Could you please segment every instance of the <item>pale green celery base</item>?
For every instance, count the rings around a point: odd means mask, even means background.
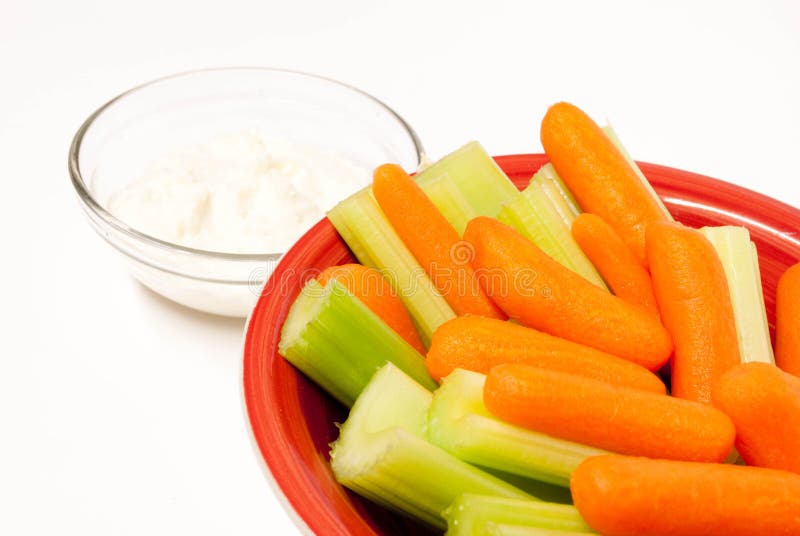
[[[469,221],[478,215],[476,211],[463,195],[454,182],[448,175],[444,174],[435,179],[427,182],[424,190],[428,197],[448,221],[455,229],[460,236],[462,236]]]
[[[346,243],[357,260],[363,265],[375,268],[379,262],[371,256],[371,248],[360,239],[367,229],[358,232],[357,222],[364,222],[360,225],[378,227],[371,231],[378,234],[387,230],[380,228],[384,225],[376,216],[376,211],[366,207],[366,199],[369,195],[369,191],[365,188],[339,203],[325,215]],[[386,220],[385,224],[393,232]],[[371,216],[375,221],[370,221]]]
[[[526,534],[525,530],[557,530],[578,533],[594,533],[581,517],[574,506],[534,501],[484,496],[472,494],[462,494],[444,513],[448,526],[447,536],[478,536],[495,534],[498,529],[500,534]]]
[[[657,203],[664,214],[669,220],[674,221],[673,217],[661,199],[636,163],[622,143],[610,124],[601,129],[622,154],[649,192],[651,196]]]
[[[493,475],[536,498],[541,501],[560,504],[573,504],[572,497],[569,488],[562,485],[550,483],[528,477],[499,470],[476,464],[471,464]]]
[[[751,249],[752,270],[755,275],[756,281],[755,286],[757,287],[758,295],[757,299],[758,303],[761,307],[761,313],[758,320],[763,330],[763,334],[756,337],[762,344],[766,344],[765,353],[763,354],[766,363],[775,363],[774,352],[769,333],[769,326],[766,313],[763,291],[763,287],[761,279],[758,252],[755,243],[751,241],[750,245]],[[758,314],[757,312],[752,314]]]
[[[582,210],[571,192],[557,173],[552,164],[547,163],[536,172],[531,180],[531,183],[537,183],[541,185],[548,185],[560,196],[568,211],[572,215],[572,219],[564,222],[569,226],[572,220],[576,216],[583,211]]]
[[[427,193],[429,185],[445,177],[449,178],[477,216],[495,216],[499,213],[501,206],[517,194],[518,190],[493,159],[478,142],[471,142],[447,155],[414,177],[422,189]]]
[[[572,224],[577,215],[569,205],[560,192],[559,187],[552,181],[543,181],[538,185],[541,192],[550,202],[551,206],[555,209],[556,213],[560,216],[567,229],[571,229]],[[521,193],[525,196],[537,191],[530,186]]]
[[[486,525],[487,530],[486,534],[489,536],[583,536],[587,534],[597,534],[593,532],[569,531],[563,531],[556,529],[549,529],[503,524],[496,524],[491,522]]]
[[[375,372],[388,361],[392,362],[429,390],[435,389],[438,385],[429,375],[422,356],[400,336],[335,279],[331,279],[324,288],[315,280],[310,280],[290,309],[283,327],[278,349],[280,354],[325,390],[345,405],[351,406]]]
[[[423,439],[427,439],[427,416],[433,397],[431,391],[417,382],[392,363],[387,363],[375,373],[351,410],[350,415],[354,419],[348,424],[343,425],[342,431],[347,430],[351,439],[359,434],[374,434],[393,427],[399,427]]]
[[[327,214],[329,219],[361,263],[379,270],[387,279],[408,310],[425,344],[429,344],[433,333],[437,327],[446,321],[456,316],[440,293],[435,288],[431,280],[396,233],[368,190],[363,190],[340,203]]]
[[[757,252],[746,228],[735,226],[722,226],[720,227],[705,227],[700,230],[712,244],[717,252],[726,274],[733,310],[742,362],[761,362],[774,364],[774,359],[764,301]]]
[[[390,363],[376,373],[353,407],[331,451],[331,465],[337,481],[368,499],[437,527],[445,528],[446,524],[441,514],[462,492],[470,492],[496,496],[532,499],[529,495],[505,482],[456,458],[425,440],[426,412],[431,400],[431,394]]]
[[[571,235],[570,226],[574,218],[563,200],[555,190],[533,182],[525,191],[519,194],[502,208],[498,217],[500,221],[512,227],[534,243],[548,255],[561,264],[599,287],[607,290],[605,282]],[[561,210],[556,204],[562,204]],[[553,194],[557,199],[553,199]]]
[[[591,456],[608,454],[603,450],[582,445],[549,436],[507,423],[491,415],[483,404],[483,387],[486,377],[478,372],[456,369],[444,379],[440,387],[435,391],[428,417],[428,439],[462,460],[480,466],[558,485],[568,487],[570,475],[581,462]]]

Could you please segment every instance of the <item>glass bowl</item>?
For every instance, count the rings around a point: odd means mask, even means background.
[[[264,461],[268,477],[283,496],[285,505],[303,529],[314,534],[329,536],[360,534],[396,535],[433,533],[429,529],[373,504],[345,489],[335,481],[328,462],[329,445],[339,435],[335,424],[345,421],[347,410],[308,380],[277,353],[280,331],[289,307],[307,279],[329,266],[354,261],[350,252],[328,220],[323,220],[307,232],[285,256],[274,272],[251,316],[245,337],[243,381],[245,403],[258,456]],[[662,166],[640,163],[642,169],[677,220],[694,227],[709,225],[742,225],[747,227],[758,249],[764,293],[770,326],[774,330],[774,305],[777,280],[785,269],[800,259],[800,241],[796,238],[800,223],[800,211],[778,201],[737,186],[699,175]],[[545,155],[514,155],[495,159],[519,188],[524,187],[537,169],[547,161]]]
[[[183,305],[214,314],[243,317],[250,313],[267,279],[284,251],[222,253],[181,246],[138,231],[108,211],[109,196],[137,179],[158,158],[182,148],[203,143],[224,134],[253,130],[270,139],[286,141],[333,153],[368,171],[385,162],[397,162],[410,171],[417,168],[424,153],[416,133],[398,114],[377,99],[357,89],[329,79],[298,72],[264,68],[229,68],[194,71],[170,76],[141,85],[114,98],[91,115],[77,131],[69,151],[69,173],[83,209],[92,227],[124,257],[134,277],[156,292]],[[296,229],[298,237],[306,229]]]

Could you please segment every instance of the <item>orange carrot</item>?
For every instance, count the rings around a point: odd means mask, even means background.
[[[735,431],[733,423],[726,415],[711,406],[615,385],[581,376],[518,364],[497,365],[489,371],[484,389],[484,401],[488,410],[497,417],[514,424],[549,435],[623,454],[692,461],[722,462],[733,447]]]
[[[374,173],[372,191],[380,207],[399,236],[430,277],[434,285],[442,294],[457,315],[471,314],[504,319],[504,315],[481,288],[470,263],[472,252],[461,239],[456,231],[411,177],[399,165],[387,164],[377,168]]]
[[[509,322],[474,316],[456,317],[444,323],[434,332],[426,360],[426,365],[433,378],[438,381],[458,367],[486,374],[496,365],[508,363],[520,363],[584,376],[618,385],[664,394],[665,386],[655,374],[640,366],[610,354]]]
[[[675,349],[671,370],[672,394],[679,397],[710,404],[712,384],[728,369],[740,361],[737,336],[727,280],[721,263],[711,243],[699,232],[677,223],[657,222],[649,225],[647,231],[647,251],[653,284],[663,323],[672,335]]]
[[[325,285],[330,278],[334,278],[346,288],[419,352],[424,355],[426,350],[407,310],[400,299],[392,290],[391,286],[381,273],[374,269],[357,264],[347,264],[328,268],[315,277],[321,285]]]
[[[605,220],[594,214],[582,213],[573,221],[571,229],[572,235],[585,254],[594,265],[611,288],[615,295],[625,300],[642,306],[658,317],[659,313],[650,276],[647,270],[628,246]]]
[[[753,362],[738,365],[727,371],[719,380],[714,389],[713,398],[714,405],[728,415],[734,423],[737,435],[735,445],[740,455],[748,465],[778,469],[800,473],[800,379],[779,369],[771,364]]]
[[[800,534],[800,476],[785,471],[741,466],[651,459],[612,455],[587,458],[571,475],[570,487],[574,503],[582,517],[593,529],[607,536],[680,536],[719,535],[734,536],[784,536]]]
[[[775,359],[778,366],[785,371],[800,377],[800,262],[787,270],[781,277],[778,283],[776,295],[776,318]]]
[[[646,263],[645,254],[645,227],[649,222],[667,220],[666,216],[618,149],[591,118],[574,105],[562,102],[554,105],[549,108],[542,122],[540,135],[545,152],[558,173],[584,210],[599,215],[611,225],[642,263]]]
[[[641,365],[650,370],[656,370],[664,364],[672,352],[672,342],[669,334],[657,319],[642,308],[625,301],[601,289],[558,263],[513,229],[491,218],[479,217],[470,221],[464,235],[465,240],[471,243],[475,251],[473,265],[488,293],[508,316],[529,327],[609,353]]]

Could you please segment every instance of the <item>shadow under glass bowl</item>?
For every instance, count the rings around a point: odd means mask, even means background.
[[[277,353],[280,332],[290,306],[309,277],[330,266],[353,261],[353,256],[328,220],[322,220],[305,234],[286,254],[274,272],[252,314],[246,332],[243,362],[243,393],[254,442],[267,470],[267,476],[278,490],[291,514],[302,528],[319,536],[433,534],[437,533],[382,508],[345,489],[336,482],[329,464],[329,444],[338,437],[337,423],[344,422],[348,411],[304,376]],[[712,225],[740,225],[748,228],[757,247],[770,329],[774,332],[775,289],[779,276],[800,258],[800,210],[752,191],[711,178],[663,166],[640,163],[641,168],[676,219],[693,227]],[[532,176],[547,160],[544,155],[514,155],[495,158],[498,163],[519,188],[526,186]]]
[[[164,155],[189,146],[205,143],[220,135],[248,131],[258,132],[266,138],[284,141],[334,153],[366,171],[386,162],[395,162],[412,171],[418,167],[424,151],[415,132],[395,111],[365,92],[330,79],[300,72],[265,68],[223,68],[187,72],[152,81],[117,96],[92,114],[78,130],[70,146],[68,165],[72,182],[91,226],[126,259],[133,276],[152,290],[188,307],[215,314],[247,317],[283,252],[228,253],[196,249],[168,242],[136,230],[107,210],[111,195],[140,178],[151,164]],[[298,238],[305,229],[296,229]]]

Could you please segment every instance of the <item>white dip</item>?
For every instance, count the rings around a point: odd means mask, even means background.
[[[253,131],[217,137],[207,143],[187,148],[165,156],[156,161],[142,177],[116,193],[109,200],[109,211],[136,230],[163,240],[198,249],[235,253],[283,253],[306,230],[319,220],[336,203],[369,183],[369,173],[334,154],[292,143],[269,140]]]

